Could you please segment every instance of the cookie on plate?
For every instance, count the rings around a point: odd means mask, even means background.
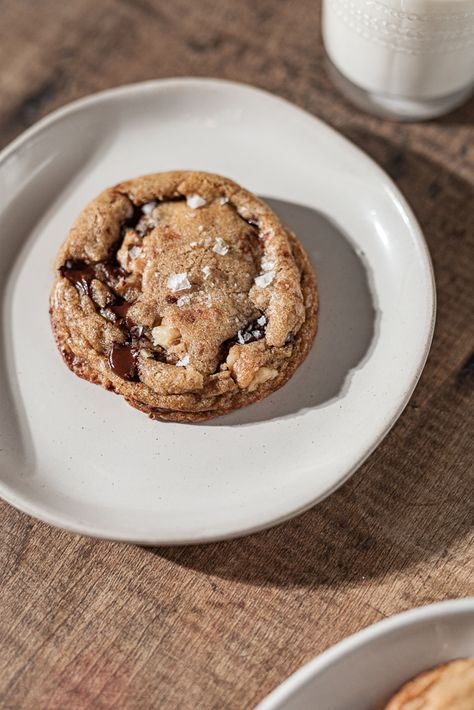
[[[402,687],[386,706],[385,710],[474,710],[474,659],[459,659],[437,667],[420,675]]]
[[[124,182],[104,191],[85,208],[71,229],[56,259],[56,277],[50,300],[51,321],[57,345],[70,369],[80,377],[123,395],[130,404],[157,419],[193,422],[217,416],[264,398],[286,382],[308,354],[316,332],[318,303],[314,272],[300,243],[265,203],[227,178],[201,172],[178,171],[148,175]]]

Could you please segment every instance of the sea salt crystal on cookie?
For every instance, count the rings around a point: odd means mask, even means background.
[[[272,271],[275,267],[275,261],[269,259],[263,258],[261,262],[261,266],[263,271]]]
[[[196,209],[203,206],[208,202],[198,194],[194,194],[189,196],[188,196],[186,200],[188,206],[193,209]]]
[[[189,304],[191,300],[191,296],[189,295],[186,295],[179,297],[177,301],[177,305],[178,307],[182,307]]]
[[[237,337],[239,344],[244,344],[251,340],[252,338],[251,334],[248,332],[243,332],[239,329],[237,336]]]
[[[176,292],[189,289],[191,285],[188,279],[187,272],[183,272],[177,274],[175,273],[170,275],[167,282],[167,286],[172,292]]]
[[[129,254],[132,259],[137,259],[141,252],[141,247],[135,245],[129,250]]]
[[[220,204],[222,205],[226,204],[229,200],[229,198],[225,196],[221,196],[219,200]]]
[[[265,240],[269,239],[273,236],[273,232],[272,229],[268,228],[266,228],[259,232],[259,238]]]
[[[204,229],[204,226],[202,225],[198,225],[197,229],[199,233],[202,233]]]
[[[194,242],[190,242],[190,247],[193,248],[197,246],[198,244],[198,242],[196,241],[192,241]]]
[[[210,267],[207,265],[201,268],[204,278],[205,279],[209,278],[210,274]]]
[[[261,316],[261,317],[257,319],[257,324],[261,326],[264,326],[267,322],[266,316],[264,315]]]
[[[229,246],[225,243],[221,237],[217,237],[215,240],[215,243],[213,247],[212,251],[218,254],[223,256],[227,254],[229,250]]]
[[[255,285],[259,288],[264,288],[268,286],[273,280],[275,276],[275,271],[268,271],[263,274],[255,278],[254,281]]]
[[[186,355],[176,363],[176,366],[183,367],[187,366],[189,364],[190,360],[190,356],[188,354]]]
[[[157,201],[152,201],[142,205],[142,212],[147,215],[151,214],[154,209],[157,205]]]

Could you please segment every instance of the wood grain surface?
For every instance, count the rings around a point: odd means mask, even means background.
[[[237,541],[178,549],[149,549],[77,537],[41,524],[2,503],[1,540],[0,691],[2,708],[205,708],[249,708],[304,662],[346,636],[379,619],[416,605],[474,594],[473,528],[474,280],[474,106],[473,101],[446,117],[427,124],[397,124],[364,115],[339,97],[325,73],[320,36],[320,6],[317,0],[72,0],[0,0],[0,126],[2,146],[42,116],[66,102],[107,87],[152,78],[187,75],[223,77],[252,83],[284,96],[331,124],[375,158],[392,176],[411,203],[425,233],[434,262],[438,289],[438,319],[432,351],[425,371],[410,404],[386,440],[344,487],[311,511],[275,529]]]

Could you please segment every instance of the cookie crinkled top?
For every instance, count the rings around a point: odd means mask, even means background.
[[[274,213],[257,198],[226,178],[203,173],[174,172],[151,175],[125,182],[105,191],[80,214],[56,260],[59,274],[53,301],[62,300],[73,340],[79,338],[98,355],[106,356],[113,374],[131,382],[140,382],[154,392],[163,395],[200,392],[211,395],[239,389],[251,389],[274,375],[282,361],[291,354],[291,345],[306,316],[301,284],[301,276],[294,259],[288,234]],[[79,309],[81,316],[81,333],[73,320]]]

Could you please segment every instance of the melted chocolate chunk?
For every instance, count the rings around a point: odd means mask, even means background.
[[[239,330],[235,338],[235,342],[241,344],[245,344],[256,341],[262,339],[265,335],[265,325],[260,325],[257,319],[247,324],[243,329]]]
[[[127,316],[129,310],[132,304],[128,302],[123,298],[117,297],[115,304],[108,309],[114,313],[118,320],[117,324],[126,335],[128,340],[132,338],[137,340],[142,337],[144,331],[144,327],[133,323]]]
[[[126,319],[128,311],[131,305],[132,304],[123,299],[117,299],[116,303],[108,308],[119,318]]]
[[[156,361],[167,363],[166,357],[166,354],[163,348],[159,350],[155,350],[152,354],[152,358]]]
[[[114,344],[109,356],[109,364],[114,373],[123,379],[129,381],[138,381],[137,361],[138,355],[138,351],[129,343],[124,344]]]
[[[62,276],[68,279],[71,283],[75,285],[81,293],[88,293],[90,283],[94,279],[95,275],[94,266],[82,261],[67,260],[63,266],[59,270]]]
[[[140,325],[136,325],[130,324],[130,321],[126,320],[128,328],[129,326],[129,331],[132,338],[138,339],[142,337],[144,331],[144,327]]]
[[[97,263],[97,272],[100,277],[109,287],[113,289],[115,284],[121,279],[127,276],[127,274],[118,264],[113,262],[111,257],[110,261]],[[119,245],[117,245],[116,253]]]
[[[242,345],[262,339],[265,335],[265,328],[266,322],[262,325],[258,323],[259,318],[250,322],[233,337],[229,339],[222,344],[221,360],[225,360],[232,346],[238,344]]]

